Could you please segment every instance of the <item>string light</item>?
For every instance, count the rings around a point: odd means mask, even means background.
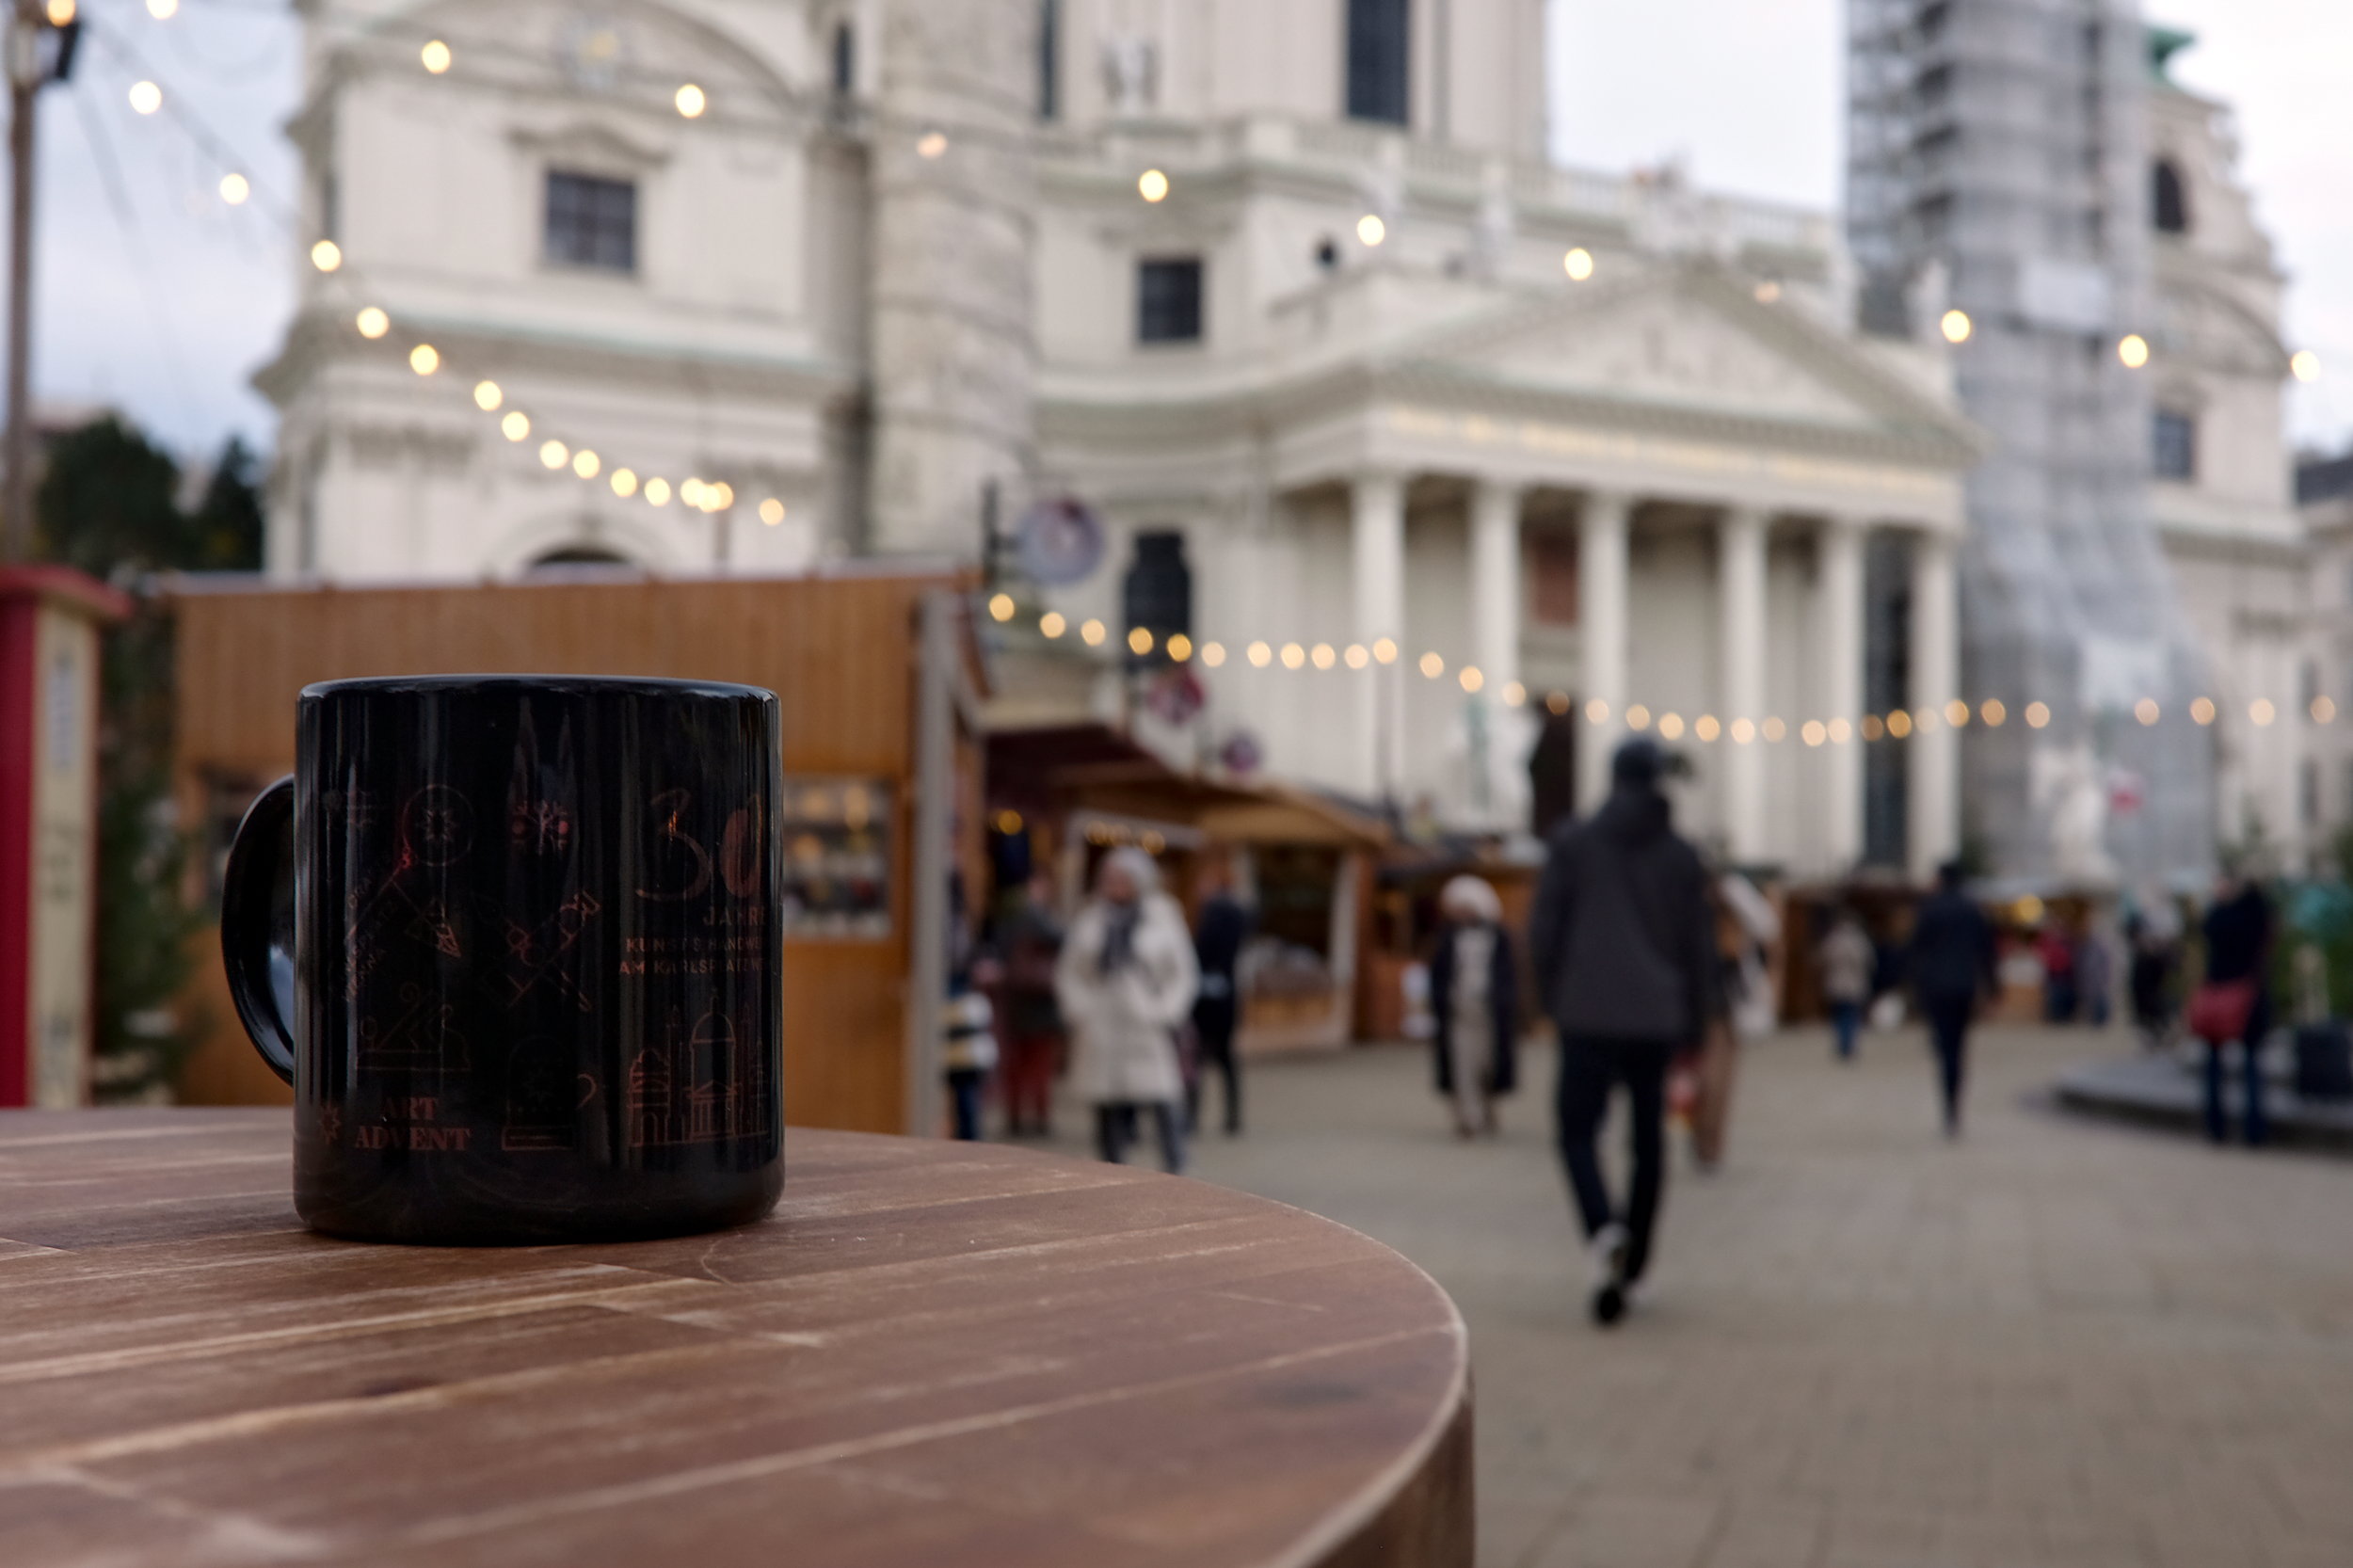
[[[648,504],[656,508],[666,507],[672,497],[672,486],[664,478],[657,476],[647,479],[642,493]]]
[[[1297,670],[1303,666],[1305,661],[1305,651],[1302,645],[1292,642],[1285,645],[1281,651],[1281,660],[1287,669]]]
[[[1829,742],[1834,744],[1845,744],[1851,739],[1852,729],[1849,720],[1843,717],[1838,717],[1831,720],[1827,726]]]
[[[2136,370],[2143,367],[2150,361],[2151,350],[2147,340],[2138,333],[2127,333],[2117,344],[2118,359],[2125,368]]]
[[[569,458],[568,449],[562,441],[552,439],[543,443],[539,450],[539,458],[545,468],[551,471],[562,470]]]
[[[1319,671],[1327,671],[1333,668],[1337,659],[1337,653],[1333,646],[1327,643],[1319,643],[1312,648],[1310,654],[1310,661]]]
[[[1506,683],[1502,693],[1503,699],[1507,706],[1517,708],[1524,705],[1527,699],[1527,689],[1521,681],[1513,680]]]
[[[418,344],[409,353],[408,361],[412,370],[421,376],[428,376],[440,370],[440,357],[437,349],[429,344]]]
[[[1171,660],[1177,663],[1184,663],[1190,660],[1193,652],[1193,646],[1191,638],[1183,632],[1176,632],[1167,639],[1166,650]]]
[[[609,479],[610,488],[616,496],[623,499],[629,499],[636,493],[639,484],[638,475],[627,466],[614,471]]]
[[[1384,243],[1386,235],[1386,226],[1383,218],[1375,214],[1365,214],[1357,222],[1355,232],[1360,242],[1368,248],[1377,248]]]
[[[1971,318],[1964,311],[1956,308],[1947,310],[1941,318],[1940,327],[1943,335],[1949,344],[1959,344],[1968,340],[1972,333],[1974,325]]]
[[[2268,727],[2276,718],[2276,709],[2268,698],[2257,698],[2249,705],[2249,717],[2252,723],[2259,728]]]
[[[2134,711],[2136,718],[2145,727],[2156,725],[2161,715],[2160,706],[2154,698],[2143,697],[2136,703]]]
[[[372,341],[380,339],[386,335],[391,326],[389,315],[381,308],[371,306],[360,311],[355,319],[356,326],[362,337]]]
[[[161,22],[171,20],[177,13],[179,8],[179,0],[146,0],[146,9],[152,19]]]
[[[424,44],[420,53],[421,62],[428,72],[437,75],[447,73],[454,62],[453,53],[447,41],[435,38]]]
[[[1246,656],[1253,666],[1264,668],[1268,665],[1273,656],[1272,650],[1269,644],[1262,640],[1251,642],[1246,650]]]
[[[1021,832],[1023,820],[1017,811],[1008,808],[998,813],[995,822],[996,830],[1002,836],[1009,837]]]
[[[704,492],[704,510],[714,513],[731,509],[735,499],[735,494],[730,485],[723,480],[706,485]]]
[[[78,12],[77,0],[48,0],[45,9],[46,18],[53,26],[62,28],[71,25]]]
[[[947,135],[936,129],[929,129],[920,135],[916,143],[916,151],[920,156],[927,160],[936,160],[944,155],[949,146]]]
[[[1548,694],[1545,700],[1545,705],[1548,712],[1557,716],[1564,715],[1569,712],[1570,700],[1567,693],[1557,689]]]
[[[1385,665],[1393,664],[1399,656],[1400,650],[1396,642],[1391,638],[1385,636],[1376,639],[1370,649],[1375,662]]]
[[[679,486],[678,494],[681,504],[692,509],[702,510],[703,499],[703,482],[697,476],[690,476]]]
[[[1363,670],[1370,662],[1370,652],[1362,644],[1351,643],[1344,651],[1343,658],[1349,668],[1353,670]]]
[[[1483,673],[1475,666],[1465,666],[1458,673],[1458,682],[1466,694],[1477,694],[1483,686]]]
[[[1604,699],[1596,697],[1588,700],[1585,706],[1585,717],[1590,724],[1599,726],[1607,723],[1610,714],[1610,705]],[[1565,711],[1556,707],[1553,711],[1557,713]]]
[[[1756,736],[1756,725],[1750,719],[1744,716],[1734,719],[1729,728],[1730,737],[1735,744],[1746,745],[1753,743]]]
[[[1582,247],[1569,248],[1564,254],[1562,264],[1565,274],[1571,280],[1580,282],[1588,280],[1593,275],[1595,264],[1592,253]]]
[[[488,412],[495,411],[502,407],[504,399],[503,391],[495,381],[485,379],[476,383],[472,392],[473,401],[479,409]]]
[[[1140,656],[1148,654],[1155,643],[1151,631],[1142,627],[1132,628],[1127,641],[1131,653]]]
[[[1039,628],[1041,633],[1049,639],[1059,639],[1068,627],[1065,617],[1059,612],[1049,611],[1040,617]]]
[[[600,456],[594,450],[583,449],[574,454],[571,466],[576,475],[584,480],[596,478],[600,471],[601,464]]]
[[[2212,699],[2202,696],[2192,700],[2189,712],[2194,722],[2202,727],[2211,725],[2217,717],[2217,707]]]
[[[1226,651],[1221,643],[1212,641],[1204,645],[1200,650],[1201,663],[1211,668],[1221,667],[1225,661]]]
[[[2308,383],[2315,382],[2320,378],[2322,367],[2318,355],[2311,349],[2302,349],[2292,355],[2289,362],[2291,373],[2297,381]]]
[[[1786,735],[1786,727],[1783,720],[1776,716],[1769,716],[1763,721],[1761,728],[1762,737],[1768,744],[1779,744]]]
[[[993,619],[1000,623],[1010,621],[1016,613],[1016,602],[1010,594],[1000,592],[988,600],[988,611]]]
[[[1824,744],[1827,738],[1826,727],[1818,720],[1806,720],[1801,729],[1801,737],[1804,744],[1810,747],[1817,747]]]
[[[1423,653],[1418,662],[1418,668],[1426,679],[1435,680],[1443,676],[1446,666],[1444,657],[1433,651]]]
[[[1658,723],[1658,731],[1662,739],[1672,742],[1680,738],[1684,730],[1684,722],[1679,714],[1670,712],[1660,716]]]
[[[510,442],[520,442],[531,434],[531,422],[525,413],[519,409],[510,411],[504,415],[501,423],[502,432]]]
[[[1693,730],[1696,738],[1704,743],[1714,743],[1721,733],[1720,722],[1711,714],[1703,714],[1694,722]]]
[[[692,82],[679,87],[674,96],[674,104],[678,113],[683,118],[693,120],[700,118],[708,108],[708,96],[703,88]]]
[[[2007,708],[2000,699],[1988,699],[1981,705],[1980,713],[1982,722],[1989,728],[2000,728],[2007,719]]]
[[[1081,625],[1080,633],[1082,640],[1090,647],[1101,645],[1107,633],[1105,626],[1099,619],[1090,618]]]
[[[762,501],[759,509],[759,516],[763,524],[773,527],[782,525],[787,514],[785,504],[779,499],[772,497]]]
[[[1629,728],[1638,731],[1646,729],[1650,724],[1651,714],[1645,706],[1640,704],[1630,705],[1626,711],[1625,719]]]
[[[1168,176],[1160,168],[1149,168],[1143,172],[1138,181],[1139,195],[1146,203],[1158,203],[1164,200],[1170,192],[1170,182]]]
[[[1886,725],[1880,716],[1867,714],[1861,720],[1860,732],[1863,739],[1867,743],[1879,742],[1886,733]]]
[[[333,240],[321,239],[312,246],[310,252],[310,259],[315,269],[324,274],[330,274],[340,269],[344,262],[343,250]]]
[[[2310,705],[2311,717],[2316,724],[2327,725],[2332,723],[2336,713],[2336,707],[2332,699],[2323,694],[2314,697]]]
[[[1971,716],[1971,710],[1965,701],[1956,698],[1951,700],[1945,706],[1944,716],[1946,723],[1956,728],[1965,728]]]
[[[2051,712],[2047,704],[2038,700],[2029,703],[2025,711],[2025,718],[2029,728],[2039,730],[2047,727],[2051,720]]]
[[[133,84],[128,92],[128,102],[135,112],[142,116],[151,116],[159,110],[163,102],[163,93],[159,86],[151,80],[142,80]]]
[[[231,171],[222,177],[218,185],[219,194],[226,203],[232,206],[242,205],[251,195],[251,185],[247,177],[240,172]]]
[[[1894,710],[1887,714],[1885,722],[1886,732],[1892,737],[1900,740],[1912,733],[1913,726],[1911,715],[1902,710]]]

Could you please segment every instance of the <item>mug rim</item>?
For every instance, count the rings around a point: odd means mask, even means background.
[[[305,684],[298,696],[305,701],[349,696],[432,695],[486,688],[534,691],[568,696],[635,693],[650,696],[696,696],[732,699],[778,700],[771,689],[738,682],[655,677],[566,674],[488,673],[483,674],[431,674],[345,678]]]

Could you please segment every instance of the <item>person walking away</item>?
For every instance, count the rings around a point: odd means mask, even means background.
[[[943,1021],[942,1064],[952,1112],[953,1139],[977,1142],[982,1136],[982,1110],[987,1079],[999,1063],[999,1048],[994,1033],[994,1011],[988,998],[976,983],[983,977],[976,974],[952,976]]]
[[[2242,1054],[2245,1143],[2257,1147],[2268,1141],[2260,1046],[2270,1029],[2268,973],[2275,926],[2270,902],[2253,878],[2228,869],[2202,920],[2205,959],[2204,977],[2189,1001],[2188,1031],[2204,1042],[2204,1117],[2209,1139],[2217,1144],[2229,1141],[2229,1124],[2224,1099],[2227,1046],[2237,1043]]]
[[[1667,759],[1655,742],[1638,736],[1623,744],[1612,759],[1610,797],[1590,819],[1563,824],[1552,840],[1531,918],[1530,962],[1561,1040],[1556,1112],[1559,1146],[1598,1276],[1589,1303],[1594,1321],[1608,1327],[1623,1318],[1629,1291],[1646,1273],[1664,1184],[1664,1080],[1673,1056],[1696,1043],[1722,1012],[1707,874],[1695,849],[1673,830],[1671,806],[1660,787]],[[1610,1093],[1621,1084],[1628,1091],[1632,1173],[1624,1210],[1614,1208],[1596,1158],[1595,1141]]]
[[[1197,1070],[1187,1082],[1187,1130],[1197,1132],[1203,1077],[1213,1067],[1223,1080],[1225,1133],[1230,1136],[1241,1132],[1241,1081],[1234,1043],[1240,1016],[1239,965],[1253,926],[1250,913],[1234,893],[1229,866],[1213,862],[1193,937],[1200,984],[1192,1015],[1199,1049]]]
[[[1030,877],[1016,906],[1001,922],[999,936],[1004,968],[1001,1089],[1009,1137],[1051,1137],[1052,1085],[1064,1047],[1064,1025],[1056,996],[1056,964],[1064,936],[1054,915],[1055,890],[1052,876],[1040,871]]]
[[[1939,868],[1936,889],[1919,906],[1910,952],[1912,980],[1917,1002],[1928,1023],[1939,1070],[1944,1130],[1949,1139],[1960,1135],[1966,1064],[1967,1032],[1980,996],[1992,996],[1994,986],[1994,939],[1992,926],[1977,904],[1961,891],[1963,870],[1956,860]]]
[[[1503,927],[1501,900],[1491,884],[1476,875],[1458,875],[1448,882],[1439,896],[1444,922],[1428,968],[1432,1012],[1434,1019],[1434,1080],[1437,1091],[1451,1106],[1456,1134],[1463,1139],[1498,1131],[1497,1101],[1515,1090],[1518,1013],[1518,972],[1510,935]]]
[[[1837,1060],[1847,1064],[1854,1060],[1860,1028],[1872,993],[1877,951],[1854,910],[1842,907],[1817,951],[1823,991],[1833,1025]]]
[[[2105,1030],[2108,1026],[2112,1012],[2114,971],[2110,947],[2105,936],[2096,928],[2087,927],[2076,942],[2076,986],[2081,1013],[2086,1022],[2095,1029]]]
[[[2044,1021],[2054,1024],[2073,1023],[2077,1010],[2076,951],[2070,934],[2057,920],[2044,923],[2037,938],[2037,952],[2044,970]]]
[[[1157,868],[1141,849],[1122,847],[1104,858],[1094,895],[1073,922],[1057,963],[1057,998],[1074,1041],[1073,1091],[1095,1109],[1099,1154],[1107,1162],[1122,1162],[1141,1111],[1149,1109],[1156,1124],[1164,1167],[1173,1175],[1183,1168],[1182,1075],[1174,1035],[1196,1000],[1197,972],[1193,942],[1180,905],[1160,890]]]

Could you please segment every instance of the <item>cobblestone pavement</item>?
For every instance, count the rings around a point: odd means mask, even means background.
[[[1468,1320],[1477,1378],[1481,1563],[1491,1568],[1698,1568],[2129,1564],[2286,1568],[2353,1563],[2353,1160],[2213,1149],[2180,1136],[2064,1117],[2040,1098],[2060,1065],[2121,1047],[2089,1034],[2015,1031],[1979,1036],[1968,1136],[1954,1145],[1936,1135],[1928,1052],[1916,1032],[1870,1036],[1857,1066],[1836,1067],[1822,1034],[1799,1031],[1748,1049],[1724,1170],[1704,1176],[1676,1157],[1650,1298],[1613,1334],[1588,1326],[1564,1188],[1549,1144],[1550,1053],[1533,1051],[1498,1142],[1458,1144],[1426,1086],[1425,1056],[1401,1048],[1253,1064],[1246,1137],[1202,1136],[1193,1174],[1323,1212],[1386,1240],[1431,1271]],[[1064,1109],[1064,1147],[1079,1152],[1076,1108]]]

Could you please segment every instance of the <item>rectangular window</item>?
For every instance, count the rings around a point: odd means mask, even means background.
[[[2155,476],[2161,479],[2186,481],[2194,478],[2196,468],[2196,424],[2194,416],[2179,411],[2160,408],[2154,413],[2153,430],[2153,464]]]
[[[1403,125],[1409,120],[1410,0],[1347,0],[1346,75],[1347,113],[1350,118]]]
[[[635,271],[636,187],[634,182],[552,170],[547,175],[544,259],[552,264],[628,273]]]
[[[1140,344],[1198,343],[1203,335],[1203,262],[1198,258],[1147,259],[1139,263],[1137,334]]]

